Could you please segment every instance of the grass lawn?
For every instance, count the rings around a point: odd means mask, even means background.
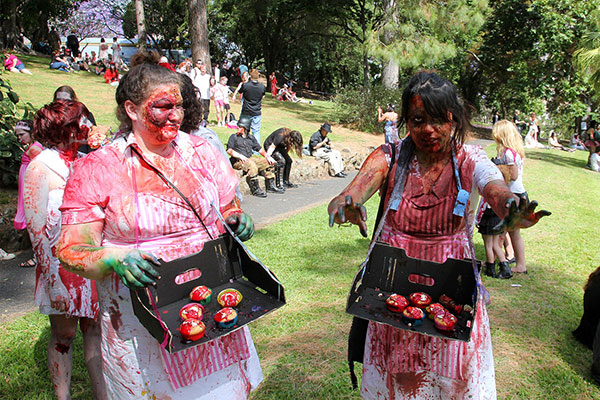
[[[531,229],[523,231],[530,274],[517,276],[510,280],[483,278],[493,301],[489,306],[499,399],[600,399],[600,389],[590,379],[591,352],[575,341],[570,332],[578,325],[582,310],[582,288],[589,274],[600,262],[597,230],[594,221],[598,209],[595,205],[600,191],[600,175],[585,169],[586,154],[582,152],[569,153],[553,150],[534,150],[527,153],[524,182],[530,196],[553,213]],[[328,228],[325,204],[258,231],[248,246],[278,277],[285,286],[288,305],[250,326],[261,359],[265,380],[253,395],[252,399],[359,399],[359,393],[350,390],[345,351],[351,317],[344,312],[346,297],[358,266],[366,254],[368,240],[362,238],[356,228]],[[52,388],[47,371],[45,354],[49,333],[47,318],[35,312],[0,327],[0,399],[52,399]],[[55,85],[37,81],[68,80],[102,123],[111,123],[113,89],[94,76],[72,75],[40,69],[26,57],[22,57],[28,67],[32,67],[35,77],[11,76],[11,82],[24,98],[38,106],[50,98]],[[265,133],[284,125],[297,127],[307,136],[316,129],[329,108],[329,103],[291,105],[266,99],[264,110]],[[77,338],[72,388],[73,398],[91,399],[81,349],[81,339]],[[361,134],[339,129],[339,139],[360,140]],[[484,258],[482,240],[478,234],[474,237],[478,258]],[[374,217],[378,199],[374,198],[367,204],[369,215]],[[98,101],[98,109],[91,105],[94,98]],[[216,128],[224,137],[226,128]],[[492,155],[495,149],[491,146],[486,150]]]

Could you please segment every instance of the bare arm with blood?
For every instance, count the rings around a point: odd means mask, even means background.
[[[367,234],[366,222],[367,216],[365,207],[363,205],[377,190],[381,189],[389,170],[389,168],[384,151],[380,147],[370,154],[363,164],[357,175],[349,185],[339,195],[332,199],[328,206],[329,222],[330,228],[334,223],[341,224],[347,222],[359,226],[360,232],[365,238]]]
[[[130,288],[139,288],[154,284],[159,277],[159,273],[153,268],[159,264],[157,259],[150,254],[134,249],[107,247],[100,246],[104,224],[102,220],[87,223],[68,225],[63,225],[57,249],[57,256],[68,270],[90,279],[101,279],[115,272],[126,286]]]
[[[48,280],[51,284],[49,294],[51,306],[59,311],[66,312],[69,307],[69,297],[68,292],[59,275],[59,266],[55,263],[51,262],[52,254],[46,254],[53,247],[47,234],[49,192],[63,184],[62,179],[42,164],[32,161],[26,172],[23,192],[25,215],[33,249],[35,253],[41,273],[47,276]]]

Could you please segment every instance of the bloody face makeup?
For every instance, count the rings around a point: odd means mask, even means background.
[[[20,129],[21,128],[15,128],[15,134],[19,143],[23,145],[27,145],[31,143],[32,139],[29,131],[24,129]]]
[[[178,130],[183,118],[182,98],[179,89],[176,84],[160,86],[152,91],[149,97],[142,105],[142,118],[148,134],[158,143],[168,143],[174,140],[177,136]]]
[[[409,108],[409,113],[407,123],[407,127],[416,146],[420,150],[429,153],[438,153],[447,151],[452,138],[453,125],[452,118],[452,114],[448,112],[448,119],[442,119],[432,118],[427,112],[420,96],[416,95],[410,99]]]

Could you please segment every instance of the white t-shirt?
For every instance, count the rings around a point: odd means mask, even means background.
[[[209,94],[210,86],[210,81],[211,75],[207,73],[203,75],[198,68],[194,68],[193,75],[192,79],[194,84],[198,89],[200,93],[201,99],[208,100],[210,99],[210,92]]]
[[[522,179],[523,175],[523,160],[521,156],[515,151],[511,149],[506,149],[504,155],[498,159],[504,164],[509,165],[516,165],[518,169],[518,175],[515,180],[511,180],[508,186],[512,193],[516,193],[518,194],[526,192],[523,183]]]
[[[593,170],[597,172],[600,172],[600,155],[597,153],[593,153],[590,158],[590,165]]]

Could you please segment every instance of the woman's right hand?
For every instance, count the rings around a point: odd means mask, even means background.
[[[49,292],[49,298],[51,307],[56,310],[63,313],[67,313],[69,311],[70,297],[68,291],[65,286],[59,278],[51,285]]]
[[[147,253],[135,250],[127,253],[122,257],[111,257],[106,262],[109,268],[113,270],[119,277],[125,286],[131,289],[142,288],[151,285],[156,285],[156,281],[160,278],[160,274],[153,268],[160,265],[157,258]]]
[[[367,237],[367,228],[366,224],[367,216],[366,210],[362,203],[353,202],[352,196],[348,195],[344,196],[340,195],[333,199],[329,204],[328,210],[329,216],[329,226],[333,227],[334,223],[341,224],[348,222],[355,225],[358,225],[360,232],[363,237]]]

